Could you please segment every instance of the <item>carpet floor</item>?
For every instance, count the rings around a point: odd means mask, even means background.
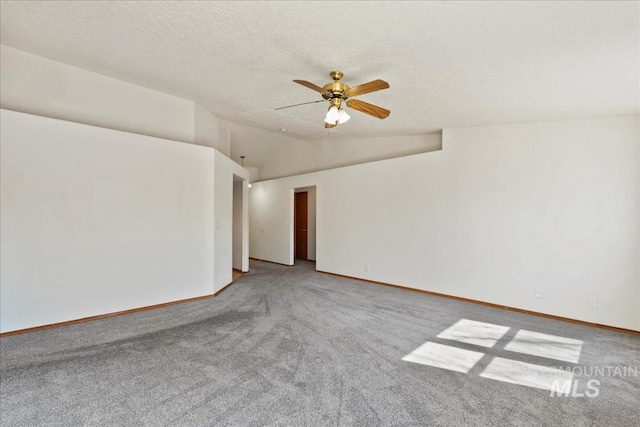
[[[219,297],[0,339],[0,426],[365,426],[557,426],[640,426],[640,337],[318,273],[313,263],[299,262],[294,268],[252,261],[250,269]]]

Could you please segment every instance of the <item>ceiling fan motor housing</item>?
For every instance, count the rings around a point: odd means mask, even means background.
[[[350,88],[348,85],[339,82],[339,80],[344,74],[340,71],[333,71],[329,74],[335,81],[326,85],[321,88],[327,92],[322,94],[322,95],[325,100],[329,100],[338,99],[341,101],[347,99],[348,97],[345,92]],[[337,104],[332,102],[332,106]],[[338,107],[341,102],[337,102]]]

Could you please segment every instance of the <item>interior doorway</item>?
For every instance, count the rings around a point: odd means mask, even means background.
[[[248,272],[248,181],[234,174],[233,179],[232,224],[232,280],[236,279],[239,272]]]
[[[293,261],[298,260],[303,260],[316,261],[316,186],[300,188],[294,189],[293,208]]]
[[[295,246],[294,251],[295,255],[295,259],[308,260],[308,192],[304,191],[305,192],[296,192],[294,199],[294,238]]]

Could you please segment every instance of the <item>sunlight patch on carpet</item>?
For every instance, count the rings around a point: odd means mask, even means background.
[[[566,384],[570,387],[573,377],[572,373],[552,368],[504,358],[495,357],[480,375],[481,377],[504,382],[547,390],[551,390],[555,384]]]
[[[462,319],[436,336],[438,338],[452,340],[464,343],[490,348],[494,346],[510,328],[509,327],[464,319]]]
[[[468,374],[479,362],[486,355],[484,368],[480,377],[539,389],[561,391],[570,390],[574,376],[572,372],[547,366],[517,360],[523,355],[541,357],[578,364],[584,342],[580,340],[525,330],[519,330],[504,346],[499,344],[510,329],[509,327],[465,319],[461,319],[436,336],[440,339],[453,341],[476,347],[478,351],[463,349],[453,345],[446,345],[428,341],[407,355],[401,360]],[[490,356],[485,353],[487,349],[492,349]]]
[[[545,334],[524,330],[520,330],[513,339],[506,345],[505,350],[537,356],[565,361],[578,364],[582,348],[583,341],[564,337]]]
[[[484,355],[482,352],[478,352],[452,347],[431,342],[427,342],[416,349],[406,356],[402,358],[402,360],[459,372],[465,373],[469,372]]]

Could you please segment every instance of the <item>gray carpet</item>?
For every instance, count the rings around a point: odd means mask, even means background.
[[[640,426],[640,378],[632,373],[640,364],[640,337],[371,284],[314,272],[314,264],[302,262],[293,268],[252,261],[251,270],[216,298],[1,339],[0,425],[4,426],[75,425],[228,426],[430,426],[489,425]],[[518,369],[498,369],[502,379],[482,377],[497,359],[531,367],[574,367],[577,396],[550,396],[550,391],[523,384]],[[563,343],[555,343],[558,354],[532,354],[548,345],[544,339],[521,339],[525,352],[507,350],[521,330],[582,341],[577,362],[560,361]],[[460,331],[451,338],[436,337],[463,319],[506,327],[493,341],[479,345],[468,342],[478,336],[478,330]],[[447,354],[447,350],[482,357],[466,373],[451,370],[465,359]],[[401,360],[425,343],[437,352],[426,358],[427,364]],[[590,390],[585,383],[591,378],[599,381],[597,397],[579,396]],[[619,367],[604,373],[586,367]]]

